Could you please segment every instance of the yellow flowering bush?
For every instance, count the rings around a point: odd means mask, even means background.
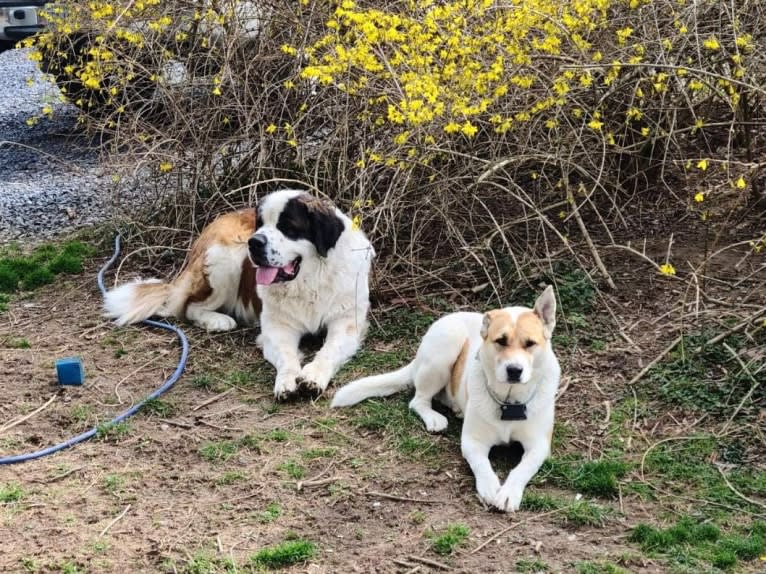
[[[307,0],[263,3],[225,0],[80,0],[49,6],[49,31],[33,39],[31,57],[53,74],[82,112],[83,127],[103,134],[111,149],[134,155],[140,163],[185,183],[183,204],[202,199],[212,210],[216,201],[241,202],[285,181],[301,181],[330,195],[372,234],[382,256],[380,266],[405,267],[420,281],[424,270],[452,273],[459,262],[483,263],[488,272],[520,274],[526,263],[554,251],[591,255],[580,237],[589,230],[613,243],[612,224],[626,227],[623,209],[631,202],[646,200],[714,221],[721,209],[757,199],[762,189],[759,160],[765,148],[757,129],[766,93],[766,56],[757,47],[764,34],[757,23],[766,17],[761,6],[678,0],[375,0]],[[411,245],[434,246],[421,252]]]

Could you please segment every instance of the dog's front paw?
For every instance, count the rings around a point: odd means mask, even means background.
[[[237,327],[237,323],[235,319],[227,315],[220,313],[214,313],[210,312],[200,317],[196,320],[199,326],[210,332],[223,332],[232,330]]]
[[[278,373],[275,381],[274,390],[274,395],[277,400],[283,400],[288,398],[297,392],[297,382],[295,373],[288,372],[286,373]]]
[[[499,480],[494,474],[493,476],[482,479],[477,478],[476,483],[477,493],[480,499],[486,504],[493,507],[499,491],[501,487]]]
[[[448,425],[448,419],[443,415],[435,411],[430,411],[432,412],[421,413],[421,417],[425,423],[426,429],[430,432],[440,432],[446,429]]]
[[[513,484],[506,484],[498,490],[493,505],[500,510],[506,512],[517,511],[520,507],[522,499],[524,488]]]
[[[314,360],[303,367],[298,377],[298,382],[309,391],[316,394],[322,394],[329,384],[331,377],[331,372],[321,361]]]

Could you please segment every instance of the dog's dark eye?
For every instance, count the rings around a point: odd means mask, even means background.
[[[508,344],[507,336],[503,334],[503,336],[495,340],[495,343],[503,347],[507,346]]]
[[[536,344],[536,342],[532,340],[527,340],[526,342],[525,340],[524,347],[525,349],[529,349],[535,346]]]

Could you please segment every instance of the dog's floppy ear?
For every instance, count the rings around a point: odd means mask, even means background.
[[[311,223],[312,242],[315,246],[320,257],[326,257],[330,249],[334,247],[344,230],[344,225],[340,218],[335,214],[334,210],[331,206],[317,202],[313,202],[308,205],[309,216]]]
[[[534,306],[534,311],[542,321],[543,325],[544,334],[547,339],[551,338],[556,322],[555,313],[556,315],[556,302],[554,290],[552,285],[548,285],[541,295],[537,299]]]

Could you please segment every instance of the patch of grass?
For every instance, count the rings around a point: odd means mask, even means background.
[[[243,472],[239,471],[227,471],[216,480],[216,484],[221,486],[230,485],[247,479],[247,474]]]
[[[684,337],[682,341],[665,360],[654,366],[647,374],[647,388],[656,389],[655,396],[669,403],[698,411],[728,415],[733,405],[737,405],[752,386],[752,380],[722,344],[726,344],[736,351],[766,347],[766,329],[755,331],[751,340],[737,333],[714,345],[704,346],[714,333],[706,332]],[[766,402],[766,386],[757,387],[738,415],[744,418],[758,416],[758,405]],[[752,374],[764,368],[766,357],[760,356],[750,361],[748,367]],[[700,352],[694,352],[701,346]]]
[[[293,479],[298,480],[305,478],[306,474],[306,470],[304,466],[293,460],[288,460],[277,467],[280,471],[284,472],[287,476]]]
[[[279,544],[264,548],[251,556],[249,560],[252,566],[273,569],[284,568],[296,564],[306,562],[315,556],[318,550],[316,544],[310,541],[302,539],[289,540]]]
[[[355,426],[363,429],[382,433],[389,438],[398,452],[413,457],[420,457],[435,453],[437,448],[436,438],[429,435],[425,429],[422,420],[408,408],[409,396],[400,395],[389,399],[378,399],[365,401],[355,409],[352,421]]]
[[[224,440],[225,441],[211,442],[207,443],[200,447],[199,452],[203,459],[207,460],[208,462],[215,463],[225,462],[235,455],[239,448],[238,444],[232,441]]]
[[[336,455],[338,451],[338,447],[320,447],[308,449],[302,452],[301,455],[305,460],[313,460],[321,458],[330,458]]]
[[[261,452],[261,439],[258,435],[248,434],[239,439],[238,444],[243,447],[254,452]]]
[[[610,562],[602,561],[581,561],[576,563],[575,564],[575,570],[576,574],[629,574],[629,571],[622,568]]]
[[[89,405],[76,405],[71,409],[70,414],[71,419],[78,422],[85,422],[90,419],[93,415],[93,408]]]
[[[17,349],[27,349],[32,348],[27,338],[8,338],[5,342],[8,348]]]
[[[234,574],[238,572],[236,565],[230,558],[217,558],[204,551],[200,551],[192,555],[190,559],[181,565],[172,564],[172,571],[176,571],[180,574]]]
[[[123,422],[116,423],[108,422],[98,425],[96,431],[96,438],[105,441],[115,442],[126,437],[130,432],[130,426],[128,422],[123,421]]]
[[[549,512],[553,510],[556,510],[562,506],[562,501],[559,500],[548,494],[541,494],[527,489],[523,496],[520,509],[535,512]]]
[[[0,313],[7,311],[8,305],[10,301],[10,299],[6,294],[2,293],[3,289],[2,290],[2,285],[0,284]],[[0,283],[1,283],[2,279],[0,277]]]
[[[544,561],[536,559],[521,559],[516,562],[515,572],[520,573],[530,573],[547,572],[549,571],[549,567]]]
[[[86,570],[82,569],[79,565],[71,561],[64,562],[58,567],[61,573],[62,574],[85,574]]]
[[[20,485],[16,483],[9,483],[4,485],[0,486],[0,503],[11,503],[20,501],[23,497],[24,493]]]
[[[470,533],[469,528],[462,524],[449,524],[446,528],[439,532],[435,532],[430,535],[431,545],[432,549],[437,553],[443,555],[451,554],[455,549],[466,541]]]
[[[118,359],[128,354],[127,350],[122,347],[118,347],[113,353],[114,358]]]
[[[423,524],[428,516],[422,511],[415,511],[410,514],[409,519],[415,524]]]
[[[234,370],[229,372],[225,376],[225,381],[228,385],[241,388],[250,388],[255,386],[258,382],[258,377],[252,371],[242,370]]]
[[[541,467],[540,477],[545,479],[560,487],[570,489],[582,494],[610,498],[617,496],[618,492],[618,480],[626,474],[630,467],[628,463],[616,460],[583,461],[564,458],[551,458]]]
[[[151,398],[144,403],[142,410],[147,414],[156,416],[162,418],[166,418],[171,416],[176,413],[176,408],[174,404],[165,400],[157,398]]]
[[[286,442],[291,439],[291,434],[289,431],[282,429],[274,429],[265,434],[265,438],[272,441],[279,442]]]
[[[563,517],[566,523],[576,526],[588,526],[603,527],[611,511],[607,508],[586,500],[579,500],[566,507],[563,513]]]
[[[37,561],[32,558],[26,557],[22,557],[20,560],[21,565],[25,572],[36,573],[41,571],[42,567]]]
[[[639,524],[632,530],[629,540],[639,545],[643,551],[651,555],[666,555],[672,560],[694,565],[704,562],[720,569],[729,569],[735,566],[739,560],[750,561],[757,559],[766,552],[766,528],[761,528],[759,522],[755,522],[748,528],[739,528],[727,534],[722,533],[718,526],[709,522],[701,521],[689,516],[683,516],[673,525],[666,528],[658,528],[645,524]]]
[[[201,374],[193,377],[190,383],[193,388],[204,390],[210,390],[214,388],[215,384],[213,377],[208,374]]]
[[[104,487],[107,492],[111,494],[116,496],[118,492],[122,487],[124,483],[124,477],[118,474],[108,474],[104,479]]]
[[[282,511],[280,505],[276,502],[272,502],[262,511],[256,514],[256,520],[259,522],[264,524],[273,522],[281,516]]]
[[[83,268],[83,261],[94,253],[93,248],[79,241],[72,241],[61,244],[49,244],[41,246],[26,254],[18,250],[6,250],[4,254],[0,255],[0,292],[13,293],[22,288],[26,290],[32,290],[52,282],[56,275],[64,273],[80,273]]]

